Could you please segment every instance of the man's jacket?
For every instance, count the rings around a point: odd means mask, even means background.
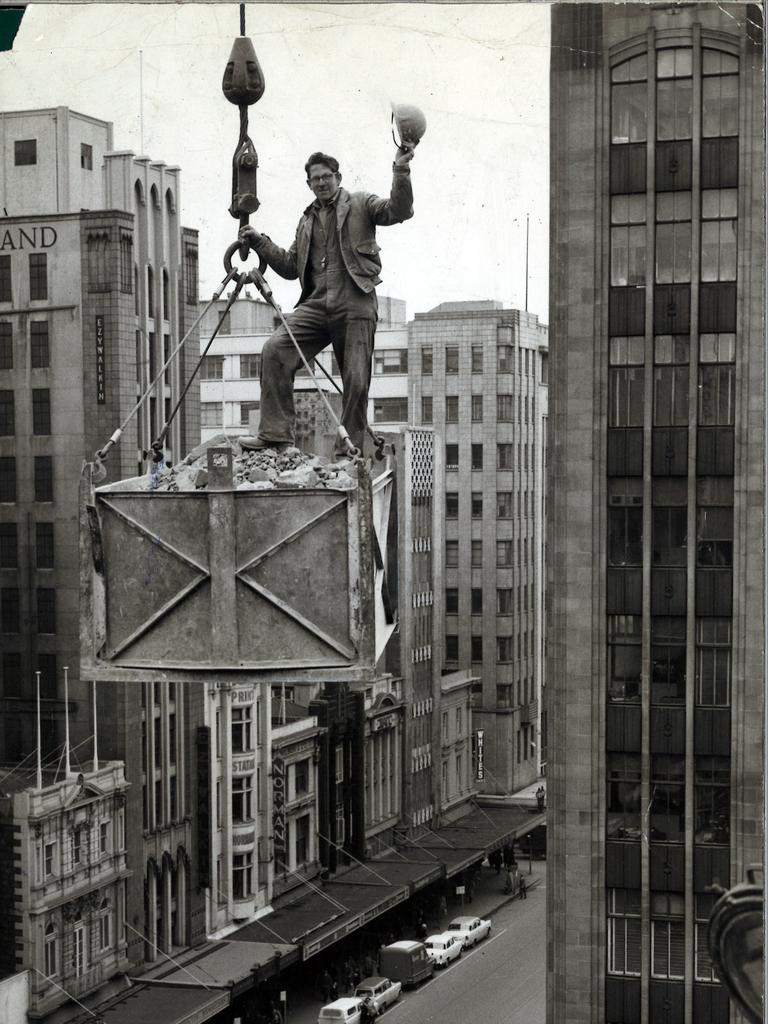
[[[376,241],[376,226],[386,226],[403,222],[413,216],[413,197],[409,168],[395,166],[390,196],[387,200],[366,192],[349,193],[341,187],[335,200],[336,218],[342,256],[347,271],[356,285],[366,293],[372,292],[380,281],[379,274],[381,270],[380,248]],[[295,240],[288,251],[279,247],[263,234],[254,248],[275,272],[287,280],[299,279],[302,289],[299,304],[303,301],[312,288],[309,278],[309,251],[312,233],[313,203],[306,208],[298,224]]]

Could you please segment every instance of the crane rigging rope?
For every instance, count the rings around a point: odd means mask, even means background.
[[[234,287],[210,337],[179,397],[144,457],[151,455],[155,465],[165,460],[164,447],[170,427],[230,309],[245,284],[252,281],[264,299],[275,311],[294,345],[300,360],[325,405],[337,431],[336,449],[344,450],[351,458],[361,458],[361,452],[353,443],[309,364],[264,276],[267,266],[264,260],[249,271],[231,266],[232,256],[238,251],[241,261],[247,260],[250,250],[248,242],[239,238],[227,250],[224,257],[225,277],[203,309],[124,420],[93,458],[93,481],[97,482],[106,476],[105,461],[109,452],[119,441],[125,429],[163,378],[166,371],[208,311],[221,297],[227,285],[234,280]],[[239,221],[240,228],[248,225],[250,214],[258,210],[257,183],[258,156],[248,132],[248,107],[260,99],[264,91],[264,78],[251,41],[245,34],[245,3],[240,3],[240,36],[235,38],[221,86],[225,97],[239,108],[239,135],[232,162],[232,202],[228,212]],[[367,432],[373,440],[378,460],[383,457],[384,439],[366,425]],[[316,363],[338,392],[342,389],[323,366]]]

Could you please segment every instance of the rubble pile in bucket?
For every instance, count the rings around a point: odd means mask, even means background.
[[[357,466],[353,461],[345,459],[334,461],[292,447],[278,451],[268,448],[255,451],[242,448],[235,438],[222,442],[220,438],[214,438],[189,454],[181,463],[171,467],[162,465],[144,478],[147,490],[180,492],[206,489],[208,481],[207,462],[207,449],[213,445],[225,443],[232,447],[234,487],[239,490],[265,490],[277,488],[314,488],[321,487],[338,490],[351,490],[357,487]]]

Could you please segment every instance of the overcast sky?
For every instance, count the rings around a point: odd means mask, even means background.
[[[387,194],[394,148],[390,132],[390,101],[415,103],[425,111],[429,127],[412,164],[416,216],[406,224],[378,230],[384,269],[380,293],[406,299],[409,317],[443,301],[488,298],[523,307],[525,291],[525,222],[530,214],[529,309],[547,321],[549,5],[545,4],[253,4],[247,5],[246,32],[252,39],[267,82],[264,97],[250,109],[250,133],[259,155],[259,208],[251,222],[287,248],[301,212],[311,199],[302,167],[310,152],[321,149],[339,158],[345,187]],[[223,250],[236,236],[236,221],[230,217],[231,161],[238,134],[238,111],[221,93],[221,79],[239,23],[238,3],[30,4],[11,53],[0,54],[0,93],[5,110],[62,105],[113,122],[115,147],[141,153],[139,50],[143,51],[143,154],[182,167],[181,203],[183,224],[200,230],[201,293],[206,297],[220,280]],[[274,288],[283,306],[289,309],[299,296],[296,282]]]

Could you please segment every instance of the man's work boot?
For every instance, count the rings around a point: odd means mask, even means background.
[[[266,441],[251,435],[244,435],[237,438],[237,441],[244,450],[255,451],[272,450],[276,452],[282,452],[289,448],[294,447],[293,442],[276,442]]]

